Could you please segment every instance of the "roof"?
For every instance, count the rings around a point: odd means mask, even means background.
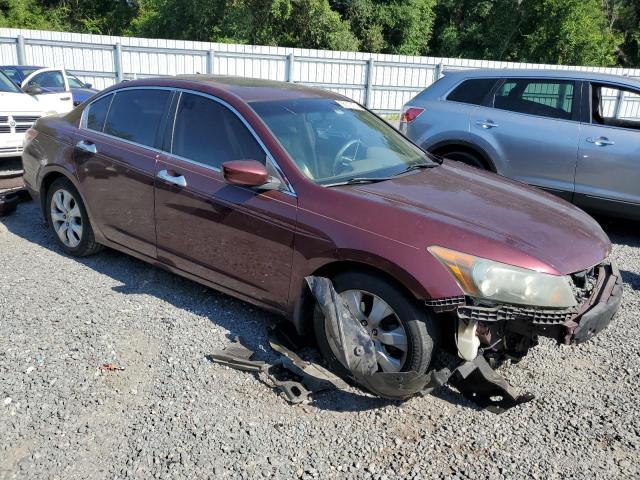
[[[446,77],[496,77],[500,78],[507,77],[527,77],[550,78],[556,78],[597,81],[624,84],[640,89],[640,80],[635,78],[617,75],[575,70],[530,69],[470,69],[462,71],[446,71]]]
[[[182,75],[167,77],[146,78],[129,82],[125,85],[134,85],[138,84],[149,85],[154,84],[168,86],[193,88],[194,82],[203,86],[226,91],[238,97],[246,102],[281,100],[290,100],[308,98],[344,99],[341,95],[329,91],[294,83],[241,77],[195,74],[197,75]]]
[[[33,69],[37,70],[45,67],[38,66],[26,65],[0,65],[0,68],[13,68],[20,71],[27,69],[31,70]]]

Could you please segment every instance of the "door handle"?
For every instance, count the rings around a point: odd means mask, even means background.
[[[187,183],[185,177],[181,175],[174,175],[170,173],[166,170],[162,170],[157,173],[157,177],[167,182],[175,185],[181,187],[186,187]]]
[[[476,125],[481,127],[485,129],[489,129],[494,128],[499,126],[499,124],[492,122],[494,121],[489,120],[485,120],[483,121],[478,121],[477,120]]]
[[[63,101],[67,101],[71,99],[71,97],[61,97],[61,99],[59,100]]]
[[[592,137],[590,137],[586,139],[587,142],[592,143],[598,146],[606,146],[615,145],[615,141],[611,141],[606,137],[600,137],[596,138]]]
[[[82,140],[78,142],[77,141],[76,148],[77,148],[87,153],[93,154],[97,154],[97,149],[94,143]]]

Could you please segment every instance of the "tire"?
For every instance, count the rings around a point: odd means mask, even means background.
[[[486,166],[480,157],[470,152],[464,151],[456,151],[445,152],[442,157],[461,162],[466,164],[483,170],[487,170]]]
[[[345,292],[362,291],[374,296],[383,301],[392,309],[394,314],[384,319],[380,323],[392,321],[386,328],[393,328],[396,322],[400,324],[406,334],[406,352],[402,352],[400,368],[396,370],[387,370],[379,361],[379,371],[415,371],[422,374],[428,370],[436,342],[435,325],[433,320],[426,310],[420,307],[414,299],[410,298],[398,287],[380,277],[371,274],[360,272],[344,272],[338,274],[331,279],[337,293],[345,295]],[[326,334],[325,325],[325,318],[317,303],[314,312],[314,331],[318,347],[330,369],[336,373],[352,381],[353,377],[350,373],[339,361],[333,351],[331,343]],[[385,353],[398,354],[398,350],[389,352],[389,346],[376,343],[376,339],[371,331],[379,358],[383,353],[379,351],[380,347],[386,349]],[[370,301],[365,293],[361,305],[365,305],[365,313],[370,307],[365,304]]]
[[[52,183],[46,193],[45,212],[48,223],[60,248],[68,254],[73,256],[80,257],[91,255],[99,251],[103,247],[96,242],[93,230],[91,226],[85,206],[79,193],[72,183],[67,178],[59,178]]]

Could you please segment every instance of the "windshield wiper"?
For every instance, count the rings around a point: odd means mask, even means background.
[[[438,163],[417,163],[410,165],[405,169],[393,175],[395,177],[412,171],[424,169],[433,168],[439,165]]]
[[[393,177],[355,177],[344,181],[323,185],[326,187],[330,187],[346,185],[364,184],[369,183],[375,183],[389,180]]]

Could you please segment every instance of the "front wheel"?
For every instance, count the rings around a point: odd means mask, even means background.
[[[401,372],[412,371],[423,373],[427,371],[432,357],[435,341],[435,325],[427,311],[395,285],[377,276],[359,272],[343,272],[332,278],[333,286],[353,314],[367,330],[375,346],[379,372]],[[319,349],[331,369],[337,373],[353,379],[352,375],[337,359],[337,347],[328,335],[324,315],[317,304],[314,313],[314,329]]]

